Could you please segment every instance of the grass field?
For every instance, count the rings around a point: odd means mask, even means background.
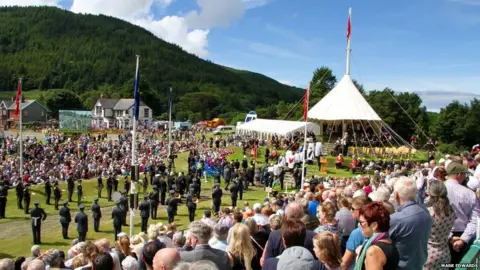
[[[29,251],[32,244],[30,218],[16,207],[16,196],[14,190],[10,190],[7,205],[7,219],[0,220],[0,258],[10,258],[29,255]],[[40,207],[44,208],[48,215],[46,223],[42,225],[42,242],[41,249],[56,248],[67,251],[70,246],[71,240],[64,240],[61,236],[61,227],[59,223],[58,211],[54,210],[54,205],[46,205],[43,185],[32,189],[32,207],[34,200],[40,200]],[[111,216],[105,214],[113,204],[106,201],[106,189],[98,203],[104,208],[99,234],[93,231],[93,221],[89,212],[89,231],[87,235],[87,240],[93,240],[106,237],[113,241],[113,227]],[[211,192],[213,180],[209,178],[208,183],[202,182],[202,198],[197,206],[196,219],[201,219],[204,210],[211,209]],[[93,198],[97,196],[96,179],[84,181],[83,185],[84,195],[82,201],[86,206],[87,212],[91,207]],[[262,188],[252,188],[244,193],[243,201],[249,201],[251,205],[255,202],[261,202],[267,195]],[[328,175],[339,177],[351,177],[353,173],[343,170],[335,170],[335,157],[327,157],[328,163],[327,169]],[[188,226],[188,212],[185,206],[181,205],[175,220],[181,230]],[[176,172],[187,171],[187,162],[188,153],[180,153],[176,162]],[[159,222],[167,223],[166,210],[160,205],[158,212],[159,220],[150,221],[150,225]],[[228,160],[243,159],[242,148],[232,147],[233,154],[228,157]],[[71,239],[78,237],[75,223],[71,223],[69,229],[69,235]],[[76,201],[77,197],[75,193],[73,197],[74,202],[69,204],[73,218],[78,209]],[[317,165],[308,166],[307,180],[312,174],[319,175]],[[264,162],[263,154],[264,149],[260,148],[258,154],[257,165],[261,166]],[[231,201],[229,195],[224,193],[222,206],[231,206]],[[140,219],[137,214],[134,224],[134,233],[140,232]],[[351,158],[347,157],[344,164],[350,164]],[[66,199],[68,192],[63,192],[62,200]],[[119,189],[123,189],[123,178],[119,184]],[[129,233],[129,227],[123,227],[124,232]],[[66,186],[61,183],[61,189],[66,191]],[[239,200],[238,205],[244,204]]]
[[[7,207],[7,219],[0,220],[0,234],[2,229],[11,232],[9,235],[1,237],[0,244],[0,258],[12,258],[20,256],[28,256],[33,240],[31,233],[30,218],[16,207],[16,196],[13,189],[9,193]],[[67,252],[72,240],[64,240],[61,236],[61,228],[58,218],[58,211],[54,210],[54,205],[46,205],[43,186],[31,188],[31,191],[36,194],[32,196],[32,205],[34,200],[40,200],[40,207],[44,208],[48,215],[46,222],[47,228],[42,223],[42,242],[41,249],[58,248]],[[111,217],[104,214],[100,224],[100,232],[96,233],[93,230],[93,220],[89,213],[89,231],[87,234],[87,240],[93,240],[105,237],[113,241],[113,225]],[[202,217],[204,210],[211,209],[211,192],[213,180],[209,178],[208,183],[202,182],[202,198],[197,206],[196,219],[200,219]],[[86,206],[87,212],[90,208],[94,197],[96,197],[96,180],[88,180],[83,183],[83,187],[85,197],[82,201]],[[180,229],[185,229],[189,225],[188,216],[188,211],[183,203],[179,208],[175,221],[178,225]],[[262,188],[253,188],[244,193],[243,201],[261,201],[266,195]],[[176,163],[177,171],[186,171],[187,166],[186,163],[187,153],[181,153]],[[150,225],[159,222],[167,223],[167,217],[166,210],[160,205],[158,212],[158,220],[149,220]],[[76,224],[72,221],[69,228],[69,237],[72,239],[77,237],[76,228]],[[112,205],[112,203],[108,203],[106,199],[106,192],[104,189],[103,196],[98,203],[103,207]],[[140,232],[140,219],[137,214],[134,225],[135,234]],[[224,195],[222,202],[222,206],[231,206],[231,201],[229,195]],[[76,201],[69,204],[73,218],[78,209]],[[129,227],[123,227],[124,232],[129,233]],[[62,200],[67,197],[67,193],[63,192]],[[123,188],[123,180],[119,184],[119,189]],[[65,185],[62,184],[61,188],[66,189]],[[76,200],[76,193],[72,199]],[[241,205],[244,203],[239,201],[238,204]],[[57,219],[52,222],[51,219]],[[27,229],[27,233],[23,232]]]

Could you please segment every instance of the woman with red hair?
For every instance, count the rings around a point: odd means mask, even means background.
[[[363,206],[360,210],[359,222],[363,235],[368,239],[363,246],[359,247],[360,251],[356,254],[360,254],[355,266],[355,270],[383,269],[394,270],[398,268],[399,258],[398,251],[392,241],[388,236],[388,232],[390,228],[390,214],[384,206],[382,202],[373,202]]]

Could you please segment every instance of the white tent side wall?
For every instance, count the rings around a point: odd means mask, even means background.
[[[256,133],[261,136],[270,135],[274,135],[283,136],[292,135],[296,132],[303,132],[305,126],[305,122],[279,120],[261,119],[257,119],[250,122],[239,125],[236,129],[237,134],[254,134]],[[307,122],[307,130],[312,132],[316,135],[320,135],[320,126],[315,123]]]

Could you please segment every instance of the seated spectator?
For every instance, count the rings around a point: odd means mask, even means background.
[[[127,256],[122,262],[122,269],[125,270],[137,270],[139,269],[139,265],[136,259],[131,256]]]
[[[226,240],[228,235],[229,230],[228,226],[224,224],[218,223],[214,228],[214,237],[212,237],[209,241],[209,245],[214,248],[225,251],[227,251],[227,248],[228,244]]]
[[[162,245],[155,241],[146,244],[142,252],[141,261],[144,263],[147,270],[152,270],[153,268],[153,261],[154,257],[159,250],[163,249]]]
[[[365,269],[390,269],[394,270],[398,268],[399,258],[398,250],[391,240],[388,236],[388,232],[390,228],[390,214],[384,206],[382,202],[373,202],[364,206],[360,210],[360,214],[359,223],[363,234],[368,240],[360,249],[357,253],[359,257],[356,263],[355,269],[359,269],[365,267]]]
[[[0,269],[5,270],[14,270],[14,263],[12,259],[1,259],[0,262]]]
[[[102,254],[96,257],[92,264],[92,270],[97,270],[114,269],[114,263],[112,257],[107,253],[103,254]]]
[[[187,242],[191,242],[190,243],[193,248],[193,251],[182,251],[180,254],[182,261],[189,262],[195,262],[201,260],[209,260],[214,261],[218,268],[227,270],[233,268],[228,255],[226,252],[211,247],[207,244],[212,235],[212,227],[201,221],[195,221],[190,224],[189,229],[189,234],[187,237]]]
[[[173,270],[180,261],[181,260],[179,252],[177,250],[170,248],[164,248],[157,252],[154,257],[153,262],[153,269],[156,270]]]
[[[281,230],[281,238],[284,245],[286,249],[283,252],[291,247],[297,247],[295,246],[303,247],[305,243],[306,235],[306,230],[305,226],[301,221],[293,219],[286,219],[283,223]],[[278,257],[271,257],[266,259],[263,266],[263,270],[272,270],[277,269],[278,261],[283,255],[283,253]]]
[[[342,259],[340,251],[340,243],[337,235],[327,231],[323,231],[316,235],[313,240],[314,244],[314,250],[317,257],[322,264],[329,270],[340,270],[341,262],[342,264]]]
[[[243,269],[250,270],[252,269],[251,264],[253,258],[255,254],[255,250],[252,244],[251,237],[249,229],[246,225],[238,223],[234,227],[231,241],[228,246],[227,250],[231,261],[233,261],[232,269]]]

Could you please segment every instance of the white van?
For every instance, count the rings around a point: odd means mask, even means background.
[[[231,134],[235,133],[236,126],[218,126],[213,132],[213,134],[220,134],[224,133],[227,134]]]

